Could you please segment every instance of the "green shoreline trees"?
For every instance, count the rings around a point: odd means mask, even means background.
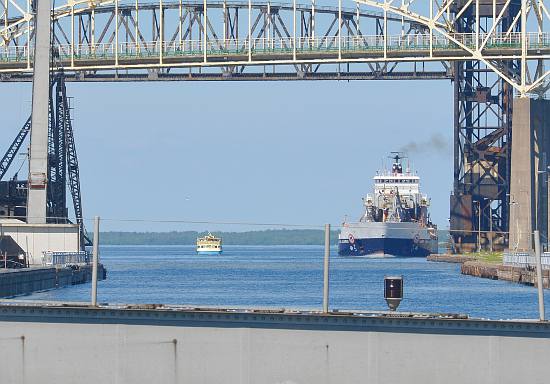
[[[223,238],[223,245],[324,245],[324,231],[312,229],[266,229],[268,230],[237,232],[228,232],[214,231],[213,234]],[[112,231],[101,233],[100,241],[102,245],[195,245],[197,237],[203,236],[208,232],[186,231],[154,232],[133,232]],[[448,231],[439,230],[439,242],[445,242],[448,240]],[[338,236],[338,230],[331,230],[331,244],[336,245]]]
[[[222,237],[224,245],[324,245],[324,234],[323,230],[298,229],[267,229],[269,230],[238,232],[212,232],[217,236]],[[194,245],[197,237],[203,236],[208,232],[184,231],[156,232],[113,232],[101,232],[101,244],[106,245]],[[336,245],[338,231],[331,231],[331,242]]]

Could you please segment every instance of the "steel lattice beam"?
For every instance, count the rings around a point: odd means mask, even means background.
[[[324,71],[330,73],[341,72],[344,65],[348,73],[381,73],[403,65],[409,73],[414,63],[430,62],[442,72],[446,72],[451,61],[479,61],[496,73],[522,95],[545,92],[550,71],[544,70],[544,61],[550,57],[550,34],[544,30],[545,22],[550,16],[544,0],[521,1],[519,9],[512,9],[516,0],[448,0],[421,2],[412,0],[390,1],[360,0],[351,8],[343,7],[341,1],[335,7],[317,6],[313,0],[310,4],[230,1],[182,1],[174,0],[151,2],[138,1],[129,3],[116,0],[74,1],[58,4],[52,12],[54,50],[59,58],[57,67],[79,75],[81,79],[104,71],[149,72],[150,77],[185,70],[193,72],[221,72],[226,76],[248,72],[265,72],[265,67],[284,69],[292,68],[299,75]],[[29,11],[30,0],[7,0],[8,5],[0,22],[3,39],[0,43],[0,71],[9,79],[11,73],[15,78],[32,70],[33,13]],[[491,14],[491,23],[484,29],[476,24],[470,31],[458,31],[456,22],[468,12],[475,21]],[[518,72],[511,72],[505,63],[515,59],[522,63]],[[511,14],[511,24],[503,29],[504,16]]]
[[[291,68],[299,75],[322,71],[330,73],[341,72],[344,65],[349,73],[383,73],[399,67],[406,67],[405,72],[412,72],[411,66],[429,62],[441,72],[448,72],[449,62],[470,60],[483,63],[522,95],[545,92],[550,71],[544,70],[544,63],[550,56],[550,34],[543,28],[550,15],[544,0],[521,1],[521,6],[514,10],[516,0],[447,0],[424,2],[409,0],[393,1],[360,0],[351,8],[343,7],[341,1],[335,7],[317,6],[313,0],[310,4],[230,1],[202,1],[160,0],[156,2],[107,0],[85,1],[81,0],[58,4],[52,12],[54,52],[59,56],[57,67],[76,74],[82,79],[100,72],[147,72],[150,78],[180,71],[221,73],[226,76],[248,72],[263,73],[268,66],[272,71]],[[0,29],[3,39],[0,43],[0,72],[8,79],[32,71],[33,14],[30,10],[30,0],[7,0]],[[456,22],[469,12],[476,21],[490,13],[491,22],[485,30],[477,24],[469,31],[458,31]],[[522,62],[518,72],[511,71],[505,63],[511,60]],[[511,15],[511,24],[504,28],[505,15]]]
[[[30,117],[23,126],[10,146],[0,162],[0,180],[2,180],[13,161],[21,146],[30,131],[31,121]]]
[[[144,80],[185,79],[185,75],[200,80],[203,75],[210,79],[237,80],[263,77],[271,80],[295,78],[300,79],[337,79],[342,75],[359,79],[404,78],[438,78],[450,78],[450,66],[440,59],[428,64],[410,56],[398,61],[386,60],[380,54],[382,14],[350,2],[352,8],[319,6],[313,1],[309,4],[232,1],[171,1],[123,3],[110,1],[83,2],[79,1],[59,5],[53,12],[53,49],[58,58],[55,68],[63,68],[69,79],[82,81],[131,79]],[[33,14],[17,11],[13,16],[4,20],[3,39],[0,43],[0,81],[27,81],[32,67]],[[398,16],[386,18],[403,26],[403,34],[412,45],[423,45],[425,27],[416,22],[404,21]]]

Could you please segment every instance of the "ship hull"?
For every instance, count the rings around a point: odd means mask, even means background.
[[[348,223],[341,230],[339,238],[339,255],[344,256],[385,256],[408,257],[425,257],[430,254],[437,253],[437,233],[435,229],[425,227],[413,222],[394,222],[390,223],[370,222],[364,222],[360,223]]]
[[[198,249],[197,254],[202,255],[219,255],[223,252],[221,251],[205,251],[203,250],[199,251]]]
[[[338,254],[342,256],[385,256],[408,257],[425,257],[432,253],[432,246],[415,243],[413,239],[370,238],[369,238],[367,239],[355,239],[353,244],[345,240],[340,240],[339,245]]]

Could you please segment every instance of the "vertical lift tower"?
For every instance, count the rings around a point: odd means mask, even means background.
[[[63,72],[50,76],[51,51],[50,38],[50,6],[48,0],[39,0],[34,3],[36,15],[35,20],[35,46],[32,105],[32,114],[14,140],[0,162],[0,217],[23,219],[28,224],[36,225],[51,224],[69,224],[66,196],[67,184],[71,190],[76,221],[79,227],[79,243],[82,250],[87,243],[83,221],[78,162],[69,106]],[[29,180],[17,180],[17,172],[12,179],[1,182],[30,131],[29,162]]]
[[[479,247],[499,249],[507,247],[508,238],[510,174],[511,164],[513,88],[495,74],[480,61],[465,61],[456,63],[454,67],[454,184],[450,202],[450,228],[455,252],[469,252]],[[476,18],[476,1],[471,2],[465,1],[457,1],[452,11],[456,16],[455,27],[456,33],[474,33],[478,22],[482,33],[490,31],[494,18],[499,15],[507,1],[479,0],[479,14]],[[511,0],[510,6],[506,9],[499,27],[500,31],[506,33],[521,9],[521,0]],[[518,74],[520,62],[507,61],[499,69],[508,74]],[[518,23],[514,32],[522,26]]]

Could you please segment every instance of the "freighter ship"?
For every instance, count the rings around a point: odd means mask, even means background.
[[[402,162],[404,156],[397,152],[392,152],[393,163],[390,171],[378,171],[374,178],[374,193],[363,198],[365,209],[364,213],[358,222],[344,222],[339,235],[339,255],[346,256],[386,256],[409,257],[422,257],[437,252],[437,227],[431,223],[428,211],[430,200],[426,195],[420,193],[420,178],[407,167],[404,172]]]

